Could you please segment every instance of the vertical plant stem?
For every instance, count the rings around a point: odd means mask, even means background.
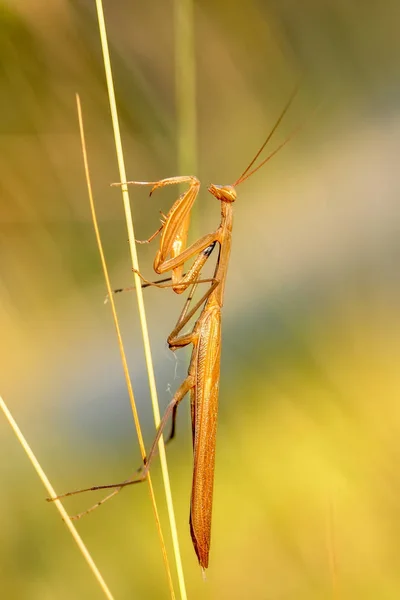
[[[115,96],[103,8],[101,0],[96,0],[96,4],[100,34],[111,113],[120,179],[121,183],[126,181],[126,175]],[[182,562],[181,558],[174,511],[163,436],[161,436],[158,446],[164,486],[169,518],[181,598],[187,600]],[[140,277],[135,273],[134,277],[144,348],[154,420],[156,427],[160,425],[160,415],[150,345]],[[121,189],[128,233],[130,253],[133,268],[139,270],[134,231],[127,184],[123,185]]]
[[[62,518],[93,574],[97,580],[104,594],[108,600],[113,600],[114,598],[105,581],[84,543],[73,524],[68,514],[65,510],[60,500],[53,500]],[[30,461],[37,473],[48,493],[50,497],[55,498],[57,495],[49,480],[46,475],[33,452],[17,424],[2,397],[0,395],[0,406],[12,429],[22,447],[26,453]]]
[[[194,24],[194,11],[193,0],[175,0],[174,8],[175,16],[175,79],[178,134],[178,173],[184,175],[195,175],[197,167],[197,130],[196,107],[196,70]]]
[[[86,147],[81,104],[78,93],[76,96],[78,116],[82,150],[85,173],[92,218],[97,243],[102,264],[108,296],[110,302],[121,358],[123,369],[127,387],[141,454],[143,461],[145,460],[146,452],[134,395],[125,352],[114,299],[100,235],[94,202]],[[170,568],[163,535],[152,482],[150,472],[147,478],[150,494],[164,562],[166,569],[171,598],[175,600],[175,596]]]
[[[175,89],[177,124],[177,172],[182,175],[197,175],[197,121],[196,98],[196,68],[194,22],[194,9],[193,0],[174,0],[174,30],[175,48]],[[196,205],[191,212],[192,221],[194,221],[194,228],[192,225],[191,237],[198,239],[196,224],[198,220],[198,211]],[[186,217],[189,221],[190,216]]]

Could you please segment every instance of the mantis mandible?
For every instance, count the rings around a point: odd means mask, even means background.
[[[145,480],[162,433],[171,415],[173,419],[173,433],[177,406],[190,391],[194,460],[190,512],[190,529],[194,548],[202,569],[208,568],[210,544],[218,403],[220,371],[221,339],[221,310],[223,305],[225,285],[230,254],[233,222],[233,203],[236,199],[236,188],[265,164],[293,137],[294,132],[256,167],[252,168],[287,111],[294,97],[294,93],[265,141],[251,162],[239,178],[231,185],[209,185],[208,190],[221,204],[221,219],[219,227],[213,232],[205,235],[188,247],[186,243],[191,209],[198,194],[200,183],[195,177],[174,177],[154,182],[131,181],[120,184],[152,185],[151,194],[155,189],[174,184],[190,183],[188,191],[180,196],[163,220],[161,226],[147,241],[151,241],[161,232],[160,246],[154,262],[154,270],[160,274],[172,270],[172,284],[151,284],[160,287],[172,287],[176,293],[181,293],[190,285],[196,285],[201,282],[211,282],[209,289],[189,312],[187,301],[174,329],[168,337],[168,346],[173,350],[192,344],[193,348],[187,377],[181,384],[167,407],[140,475],[120,483],[97,486],[63,494],[59,498],[83,492],[103,489],[122,488]],[[199,279],[201,270],[218,241],[219,251],[213,279]],[[182,334],[182,329],[203,305],[202,309],[191,332]],[[196,257],[189,271],[183,276],[184,265],[191,257]],[[147,284],[149,283],[138,273]]]

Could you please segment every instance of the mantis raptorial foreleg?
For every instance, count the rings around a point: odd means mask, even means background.
[[[139,181],[131,181],[125,182],[125,185],[133,185],[152,186],[150,196],[156,190],[169,185],[189,183],[189,189],[178,198],[169,211],[167,215],[163,215],[163,222],[157,231],[144,242],[152,241],[160,232],[161,236],[160,246],[154,261],[154,270],[159,274],[163,273],[171,269],[167,266],[165,269],[165,264],[169,257],[174,258],[181,254],[186,247],[188,232],[190,221],[190,213],[199,191],[200,183],[197,178],[190,176],[182,176],[178,177],[172,177],[155,182]],[[172,276],[173,288],[176,293],[182,293],[186,288],[180,284],[183,276],[183,263],[172,270]],[[124,185],[124,183],[117,183],[111,185]]]

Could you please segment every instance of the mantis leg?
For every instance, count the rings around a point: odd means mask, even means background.
[[[133,185],[152,186],[150,193],[151,196],[155,190],[164,187],[168,185],[190,183],[188,184],[195,185],[200,183],[197,178],[193,176],[177,176],[175,177],[165,178],[161,180],[157,181],[139,181],[133,180],[125,182],[118,182],[110,184],[112,187],[116,187],[126,185]]]
[[[168,337],[167,340],[170,349],[174,350],[178,348],[183,347],[193,342],[193,332],[179,336],[180,331],[181,331],[207,299],[220,283],[218,280],[214,279],[212,284],[210,287],[190,311],[188,313],[188,303],[187,301],[174,329]],[[188,300],[190,300],[193,296],[194,290],[192,290]]]
[[[151,282],[144,278],[144,277],[138,270],[132,269],[141,278],[144,283],[144,286],[152,286],[162,288],[169,287],[173,287],[174,291],[179,294],[183,292],[191,285],[195,283],[210,283],[214,281],[214,278],[198,279],[198,277],[204,265],[210,256],[215,246],[216,242],[215,241],[199,253],[190,270],[178,280],[172,276],[172,283],[166,283],[162,280],[158,282]]]
[[[171,282],[171,278],[167,278],[158,282],[151,282],[144,278],[144,277],[136,268],[131,270],[138,275],[142,279],[143,283],[142,288],[147,287],[155,287],[163,289],[164,288],[173,287],[177,284]],[[201,279],[194,282],[197,283],[209,283],[214,281],[214,278],[208,278],[206,279]],[[130,288],[126,288],[114,290],[114,292],[130,291],[136,288],[132,287]],[[188,285],[193,284],[193,280],[187,284]],[[165,282],[169,282],[171,283],[163,283]],[[178,285],[184,285],[183,283]]]
[[[173,271],[182,266],[193,256],[201,253],[218,241],[220,241],[220,228],[217,231],[203,236],[182,252],[170,259],[166,260],[158,266],[157,273],[161,274],[171,270]]]
[[[152,240],[156,238],[159,233],[163,230],[164,226],[164,222],[162,222],[161,226],[148,238],[144,240],[141,240],[135,239],[135,242],[139,244],[147,244],[151,242]]]
[[[167,442],[174,438],[175,432],[176,417],[178,405],[188,392],[193,389],[195,383],[195,379],[189,368],[189,374],[179,387],[164,413],[144,466],[137,470],[134,475],[121,483],[98,486],[77,490],[61,495],[56,498],[47,498],[48,502],[84,492],[93,491],[104,489],[113,489],[113,492],[98,502],[87,510],[71,518],[77,520],[96,509],[116,494],[122,489],[127,486],[139,483],[145,480],[152,461],[157,451],[157,446],[167,422],[172,414],[172,427]],[[192,291],[179,318],[176,326],[168,339],[175,348],[183,347],[195,341],[196,336],[193,332],[180,336],[177,335],[219,283],[216,280],[191,311],[187,312],[197,284],[194,284]],[[141,470],[141,475],[137,475]]]
[[[117,494],[126,486],[140,483],[145,480],[151,463],[157,452],[157,446],[167,422],[172,414],[172,424],[170,434],[165,443],[169,442],[175,437],[177,408],[181,401],[189,391],[193,390],[195,383],[195,378],[191,373],[189,367],[189,374],[179,387],[167,408],[158,427],[156,436],[154,440],[144,466],[142,466],[136,471],[134,475],[121,483],[98,486],[77,490],[61,495],[56,498],[47,498],[48,502],[84,492],[93,491],[104,489],[113,489],[113,492],[83,512],[71,517],[72,520],[78,520],[96,509]],[[192,332],[179,336],[178,334],[219,283],[216,280],[191,311],[187,312],[197,284],[194,284],[191,292],[175,327],[168,339],[171,346],[175,348],[182,347],[194,342],[197,335]],[[191,412],[193,413],[193,404],[191,400]],[[141,472],[139,476],[136,475]]]
[[[155,285],[157,286],[162,283],[169,282],[171,281],[171,277],[167,277],[154,282],[143,283],[140,287],[145,288],[150,287]],[[136,290],[136,286],[130,286],[123,288],[119,288],[112,290],[112,293],[115,294],[125,292],[130,292]],[[107,294],[105,298],[104,303],[105,305],[109,300],[109,295]],[[141,278],[141,275],[138,271],[138,274]]]
[[[139,181],[131,181],[123,183],[111,184],[114,185],[127,185],[131,184],[136,185],[152,186],[150,193],[150,197],[155,190],[169,185],[189,183],[189,189],[184,193],[179,196],[164,219],[161,227],[145,242],[150,241],[161,232],[161,238],[160,247],[154,262],[154,269],[158,274],[168,256],[173,258],[180,254],[186,246],[188,232],[190,221],[190,212],[198,194],[200,186],[200,182],[194,176],[183,176],[164,179],[157,182]],[[182,278],[183,262],[173,270],[173,282],[178,281]]]
[[[144,240],[141,240],[135,239],[135,242],[139,244],[146,244],[151,243],[152,240],[156,238],[158,234],[162,231],[165,225],[165,223],[167,219],[167,215],[165,215],[161,210],[159,211],[162,217],[161,222],[161,226],[148,238]]]
[[[116,488],[120,490],[124,487],[140,483],[146,479],[151,463],[156,453],[158,443],[160,439],[166,424],[173,411],[175,406],[177,406],[194,385],[195,379],[190,373],[187,378],[182,382],[168,406],[162,418],[152,445],[146,460],[145,465],[140,476],[136,478],[136,474],[132,477],[122,482],[111,484],[90,487],[65,493],[54,498],[47,498],[47,501],[52,501],[85,492],[106,489],[111,489]],[[90,509],[86,512],[89,512],[93,509]]]
[[[196,278],[205,262],[211,254],[216,242],[215,242],[201,252],[189,271],[183,275],[181,280],[178,286],[182,286],[182,290],[177,293],[184,291],[191,284],[196,283],[213,283],[216,278],[210,278],[197,280]],[[165,288],[170,287],[174,288],[176,284],[168,282],[172,282],[172,277],[164,278],[154,282],[148,281],[138,270],[133,270],[143,281],[141,288],[152,287]],[[136,289],[135,285],[123,288],[118,288],[113,290],[113,294],[132,291]],[[107,303],[109,299],[108,295],[106,295],[104,303]],[[186,302],[190,301],[192,299],[193,293],[191,294]],[[166,283],[169,285],[160,285]]]

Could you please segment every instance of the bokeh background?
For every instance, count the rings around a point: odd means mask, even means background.
[[[202,578],[190,541],[188,522],[192,462],[188,402],[180,408],[178,439],[167,451],[189,598],[286,600],[359,599],[398,599],[400,592],[400,340],[399,317],[400,66],[399,5],[393,0],[247,0],[200,0],[194,3],[195,70],[197,139],[188,140],[197,153],[196,174],[203,182],[230,183],[238,177],[271,127],[302,73],[300,94],[276,137],[275,146],[300,124],[303,130],[261,171],[237,190],[232,254],[223,313],[223,346],[212,549],[206,583]],[[90,0],[2,0],[0,14],[0,320],[0,391],[58,491],[124,479],[139,464],[140,458],[109,307],[103,305],[105,287],[90,217],[80,149],[74,93],[81,94],[96,204],[114,287],[132,284],[121,198],[108,184],[118,179],[94,3]],[[104,1],[128,175],[137,179],[158,179],[180,173],[176,87],[177,31],[173,2]],[[100,591],[55,510],[44,502],[45,492],[4,419],[0,417],[0,573],[2,598],[36,600],[102,597]],[[169,598],[165,575],[146,485],[125,491],[79,524],[79,530],[117,598]],[[165,341],[183,302],[169,291],[146,290],[147,310],[161,407],[165,407],[187,370],[188,353],[169,353]],[[118,296],[118,308],[147,445],[154,435],[135,296],[127,294]],[[165,190],[149,200],[145,189],[131,191],[137,237],[146,238],[158,227],[159,209],[169,210],[175,190]],[[203,187],[194,212],[192,238],[217,227],[220,207]],[[139,248],[141,269],[150,278],[156,243]],[[70,513],[85,509],[98,497],[79,497],[68,500]],[[158,463],[153,475],[162,518],[167,523]]]

